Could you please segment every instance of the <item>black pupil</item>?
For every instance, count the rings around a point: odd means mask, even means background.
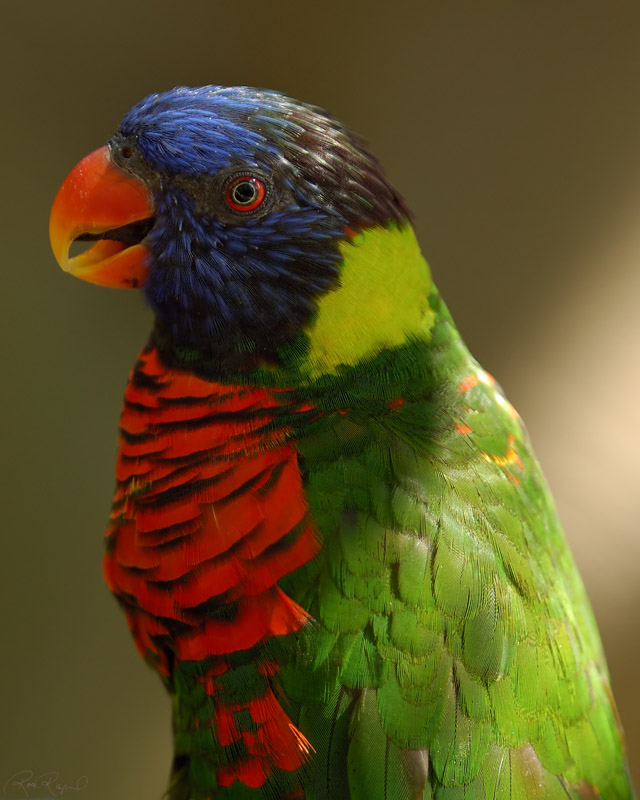
[[[255,201],[258,192],[256,187],[252,182],[246,181],[242,181],[232,188],[232,196],[235,203],[239,205],[247,205]]]

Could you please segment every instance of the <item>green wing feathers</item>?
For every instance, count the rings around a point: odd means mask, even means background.
[[[433,336],[443,338],[429,365],[431,399],[409,398],[373,418],[366,408],[356,405],[340,418],[333,432],[333,449],[301,436],[300,450],[308,476],[306,489],[314,518],[325,541],[326,559],[306,593],[314,620],[297,667],[285,675],[285,688],[301,701],[300,728],[316,748],[313,787],[307,797],[382,800],[498,800],[631,797],[620,734],[597,629],[548,492],[518,416],[486,373],[472,360],[460,342],[443,308]],[[446,363],[448,391],[439,389],[442,365]],[[433,392],[449,391],[434,405]]]

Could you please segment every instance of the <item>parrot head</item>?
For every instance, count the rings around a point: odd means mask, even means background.
[[[278,363],[289,349],[304,354],[314,350],[318,372],[358,359],[358,349],[383,347],[392,316],[404,312],[393,304],[394,283],[403,283],[393,248],[407,251],[406,235],[401,244],[397,233],[410,230],[407,208],[362,140],[320,109],[271,91],[248,87],[179,88],[147,97],[128,112],[110,142],[85,158],[70,173],[59,190],[51,213],[50,234],[54,254],[63,269],[85,280],[111,287],[141,287],[156,316],[155,335],[166,351],[238,369]],[[336,321],[348,328],[338,349],[332,341]],[[92,243],[85,252],[71,257],[71,245],[77,240]],[[407,303],[415,288],[410,280],[399,301]],[[370,252],[355,256],[359,244]],[[323,312],[323,301],[334,298]],[[371,237],[372,230],[386,235]],[[345,277],[350,262],[352,275]]]

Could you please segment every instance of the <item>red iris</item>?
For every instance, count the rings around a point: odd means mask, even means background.
[[[231,208],[239,212],[249,212],[255,210],[265,200],[265,188],[262,182],[258,179],[252,176],[237,176],[228,186],[226,192],[226,201]]]

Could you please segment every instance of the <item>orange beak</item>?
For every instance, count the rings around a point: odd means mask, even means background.
[[[113,164],[108,147],[104,146],[93,152],[76,165],[63,182],[55,198],[50,215],[50,240],[54,255],[62,269],[80,278],[100,285],[118,288],[134,288],[144,284],[149,268],[149,252],[141,242],[151,228],[154,209],[151,194],[144,184],[126,173]],[[96,241],[87,251],[70,258],[70,249],[73,241]]]

